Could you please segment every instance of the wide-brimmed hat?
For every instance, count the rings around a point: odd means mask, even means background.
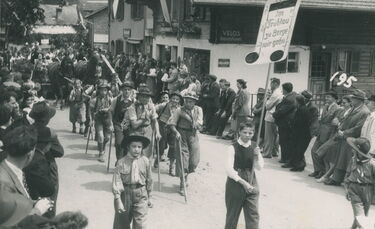
[[[124,83],[120,85],[120,89],[125,88],[123,87],[127,87],[132,89],[136,88],[134,87],[134,83],[130,81],[125,81]]]
[[[108,80],[100,80],[97,85],[98,88],[105,88],[109,89],[110,87],[110,86],[107,81]]]
[[[182,95],[178,92],[177,91],[172,93],[171,92],[170,97],[174,96],[178,96],[180,99],[180,105],[183,105],[184,101],[184,99]]]
[[[150,144],[150,140],[147,138],[143,136],[137,135],[130,135],[132,136],[128,136],[124,138],[121,144],[122,144],[122,147],[126,148],[130,143],[135,142],[141,142],[143,147],[144,148],[145,148]]]
[[[313,96],[313,95],[310,91],[306,90],[305,90],[301,92],[301,95],[305,97],[306,99],[310,100]]]
[[[358,153],[364,157],[369,158],[369,159],[372,158],[371,155],[368,155],[369,151],[370,151],[371,147],[370,141],[366,138],[360,137],[362,138],[354,138],[350,137],[346,139],[347,143]]]
[[[362,100],[362,101],[366,100],[366,93],[363,91],[359,89],[356,89],[356,91],[355,89],[351,95],[351,98],[354,99]]]
[[[150,90],[146,87],[143,87],[139,89],[137,93],[137,95],[143,95],[151,97],[153,96]]]
[[[32,119],[37,120],[50,120],[56,113],[56,112],[55,108],[49,106],[45,101],[41,101],[34,104],[33,105],[32,110],[31,110],[29,115]]]
[[[186,94],[182,97],[185,99],[187,98],[190,99],[194,99],[192,100],[198,101],[199,99],[196,93],[194,92],[190,92]]]
[[[366,100],[375,102],[375,95],[372,95]]]

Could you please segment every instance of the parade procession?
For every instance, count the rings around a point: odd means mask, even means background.
[[[375,0],[58,0],[0,0],[0,229],[259,229],[375,229],[375,28]]]

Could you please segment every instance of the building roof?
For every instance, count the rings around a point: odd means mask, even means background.
[[[103,11],[108,9],[108,6],[104,6],[106,7],[103,7],[85,16],[85,18],[90,18]]]
[[[37,25],[35,26],[34,26],[31,32],[31,33],[36,34],[76,34],[77,32],[72,25]]]
[[[91,14],[96,11],[101,9],[106,6],[108,6],[108,0],[80,0],[80,9],[84,15],[82,16],[86,17],[90,14]]]
[[[305,8],[324,9],[352,10],[367,11],[375,11],[375,0],[302,0],[301,7]],[[266,0],[193,0],[193,4],[208,5],[231,5],[252,6],[264,6]]]
[[[55,5],[41,4],[40,6],[44,11],[44,15],[45,17],[44,22],[40,22],[36,24],[58,25],[76,25],[79,20],[78,19],[77,5],[68,5],[64,6],[61,8],[62,10],[59,14],[57,20],[56,19],[56,9],[59,8],[59,5]]]

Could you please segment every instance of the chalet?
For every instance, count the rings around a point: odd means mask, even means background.
[[[237,78],[243,78],[247,80],[251,92],[255,92],[258,87],[264,87],[267,71],[267,65],[246,65],[245,56],[254,48],[265,0],[162,0],[154,10],[154,28],[153,57],[164,60],[184,61],[190,71],[202,75],[210,73],[229,80],[233,85]],[[284,61],[272,65],[271,77],[278,77],[283,82],[292,82],[295,86],[296,92],[308,88],[315,93],[324,92],[331,87],[330,78],[336,71],[340,70],[356,76],[358,80],[353,86],[375,93],[375,1],[369,0],[332,0],[328,1],[314,0],[302,0],[301,6],[295,28],[288,58]]]

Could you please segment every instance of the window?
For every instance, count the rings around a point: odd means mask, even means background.
[[[338,63],[337,69],[341,71],[345,71],[347,73],[359,73],[360,63],[360,53],[359,51],[345,50],[341,50],[338,52],[337,61],[337,65]]]
[[[276,62],[274,66],[274,73],[295,73],[299,71],[299,53],[297,52],[289,52],[288,57],[284,60],[280,62]]]
[[[184,20],[191,20],[193,15],[192,16],[193,12],[194,8],[193,9],[192,4],[190,0],[184,0]]]
[[[143,19],[144,15],[144,5],[143,5],[139,3],[136,3],[131,5],[131,18],[134,19]]]
[[[124,48],[123,50],[124,43],[123,40],[119,40],[121,39],[117,40],[116,41],[116,46],[115,44],[116,50],[116,55],[123,53]]]

